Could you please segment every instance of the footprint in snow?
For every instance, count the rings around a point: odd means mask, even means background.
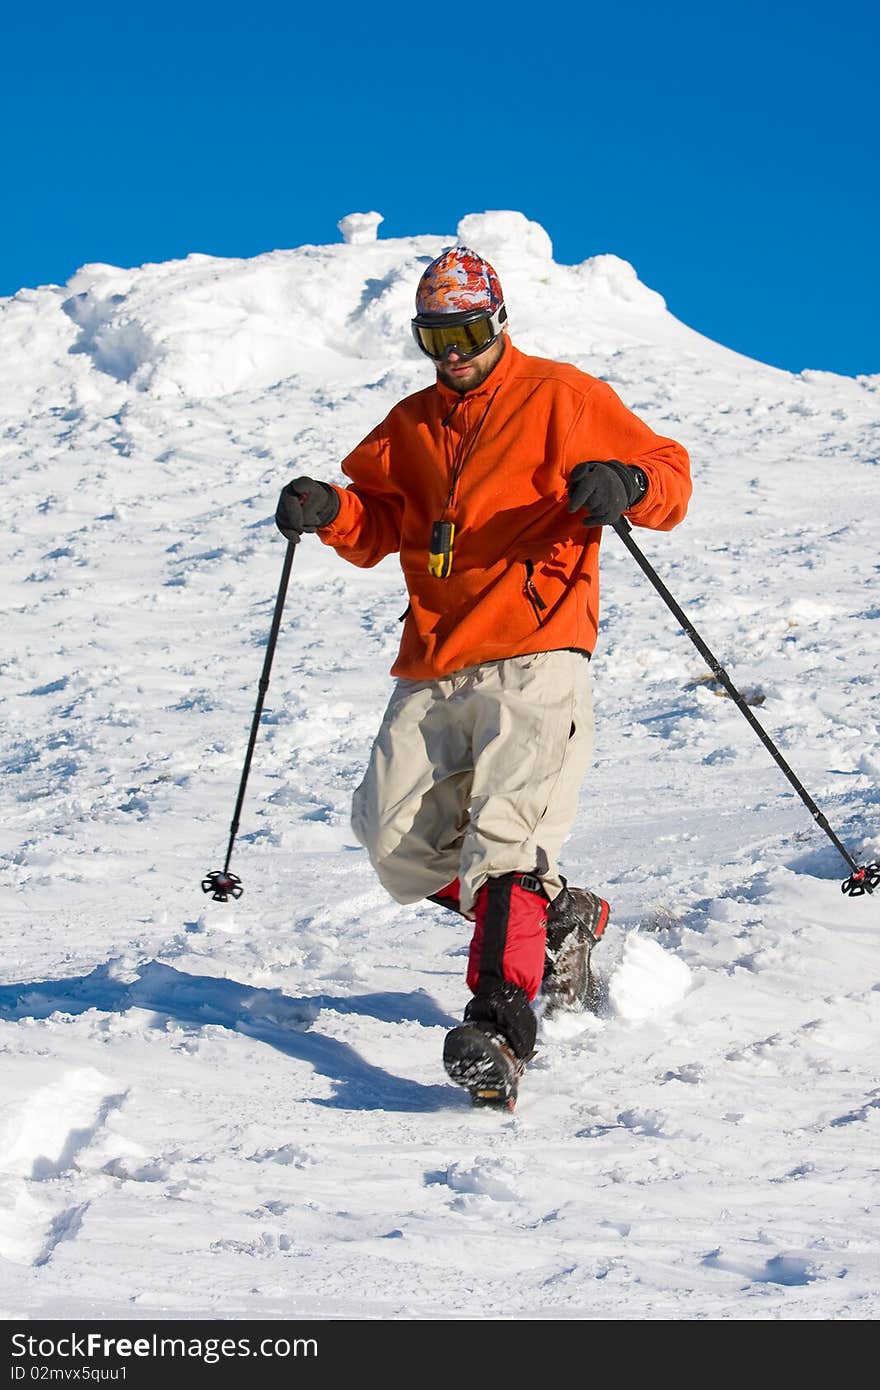
[[[46,1182],[73,1169],[81,1152],[93,1144],[111,1111],[119,1107],[122,1097],[111,1092],[107,1078],[91,1067],[68,1070],[57,1082],[38,1088],[6,1114],[0,1135],[0,1256],[13,1262],[38,1266],[48,1263],[57,1244],[76,1237],[89,1203],[71,1205],[53,1213],[41,1198]],[[35,1193],[31,1185],[40,1185]]]

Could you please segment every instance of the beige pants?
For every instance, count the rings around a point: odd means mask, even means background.
[[[559,650],[489,662],[434,681],[397,680],[376,740],[367,771],[353,798],[352,826],[388,893],[401,904],[421,900],[459,877],[462,909],[468,911],[483,881],[513,871],[538,874],[551,900],[563,887],[555,861],[577,812],[579,789],[592,753],[592,701],[587,658],[575,652]]]

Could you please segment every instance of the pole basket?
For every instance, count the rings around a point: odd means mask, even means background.
[[[841,891],[846,895],[854,897],[873,893],[880,884],[880,863],[873,862],[855,870],[841,885]]]
[[[237,899],[241,897],[243,890],[239,876],[226,871],[213,871],[202,880],[202,890],[206,893],[210,893],[214,901],[225,902],[230,898]]]

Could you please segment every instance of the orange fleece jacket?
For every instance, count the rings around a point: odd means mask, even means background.
[[[498,364],[479,387],[461,396],[440,381],[405,399],[346,457],[341,468],[352,484],[338,491],[341,504],[337,517],[317,535],[348,561],[367,568],[397,550],[410,599],[393,675],[417,680],[441,677],[479,663],[556,648],[594,649],[598,627],[600,527],[584,527],[581,514],[567,511],[567,479],[579,462],[613,459],[642,468],[649,481],[647,495],[626,514],[633,524],[668,531],[684,517],[691,492],[689,458],[682,445],[656,434],[633,414],[606,383],[570,365],[524,355],[508,342]],[[433,524],[443,518],[455,525],[452,571],[445,579],[429,573],[428,558]]]

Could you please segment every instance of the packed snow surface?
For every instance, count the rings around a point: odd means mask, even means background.
[[[404,909],[383,894],[348,826],[349,804],[388,696],[404,590],[395,558],[360,572],[310,537],[298,548],[231,867],[245,885],[238,902],[214,903],[199,886],[223,862],[286,547],[272,520],[279,488],[300,471],[341,482],[340,459],[399,399],[432,379],[408,332],[416,280],[429,259],[460,238],[494,261],[505,288],[514,342],[607,379],[635,412],[689,448],[696,487],[688,519],[671,534],[635,532],[639,543],[858,862],[880,857],[877,544],[880,503],[880,378],[783,373],[695,334],[615,255],[557,265],[544,228],[508,211],[472,214],[444,235],[378,240],[379,213],[348,213],[338,242],[228,261],[202,255],[133,269],[88,264],[69,281],[0,300],[0,429],[4,514],[2,697],[4,931],[0,1016],[0,1308],[3,1318],[226,1319],[875,1319],[880,1311],[877,1192],[880,897],[844,898],[846,865],[615,535],[603,538],[603,620],[593,664],[598,744],[562,869],[610,899],[613,919],[596,957],[605,985],[598,1013],[539,1021],[539,1048],[513,1115],[477,1112],[441,1070],[442,1038],[464,1009],[468,925],[428,902]]]

